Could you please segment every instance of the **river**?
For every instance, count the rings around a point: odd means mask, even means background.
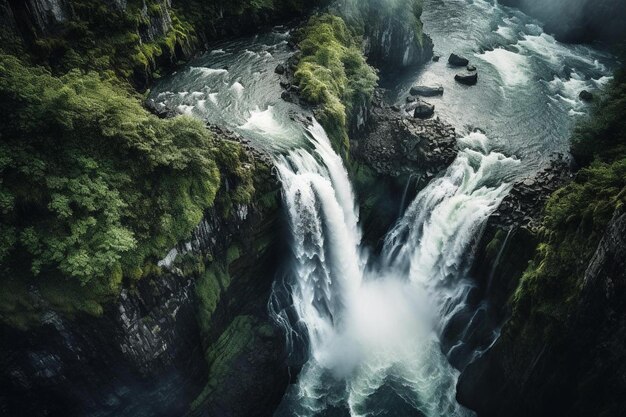
[[[305,362],[295,384],[291,385],[275,416],[472,416],[472,412],[455,401],[455,386],[458,374],[441,351],[439,339],[448,319],[463,306],[473,283],[464,274],[471,243],[490,214],[496,209],[516,178],[533,173],[556,152],[565,153],[575,117],[586,112],[588,106],[576,98],[581,88],[595,89],[608,81],[613,62],[610,55],[590,47],[562,45],[543,33],[539,23],[515,10],[480,0],[425,0],[423,20],[425,29],[433,38],[436,52],[443,58],[416,71],[384,79],[390,101],[404,102],[410,84],[443,84],[446,93],[440,98],[429,99],[436,107],[436,114],[458,128],[460,153],[448,169],[422,189],[386,236],[382,253],[373,260],[361,242],[358,208],[347,170],[317,121],[306,125],[293,115],[308,114],[295,105],[282,101],[274,68],[289,56],[288,33],[277,31],[248,39],[218,44],[180,71],[158,82],[150,96],[158,105],[232,129],[251,139],[253,145],[272,154],[282,185],[285,210],[291,229],[292,256],[286,276],[277,280],[269,308],[277,323],[285,328],[287,347]],[[478,69],[480,82],[473,88],[454,83],[454,71],[444,63],[450,51],[467,56]]]

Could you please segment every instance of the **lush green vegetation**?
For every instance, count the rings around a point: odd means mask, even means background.
[[[373,68],[367,64],[361,50],[359,38],[349,29],[342,18],[328,14],[313,16],[298,36],[302,56],[295,73],[295,79],[300,85],[303,98],[314,104],[320,105],[316,115],[320,123],[324,126],[337,150],[345,154],[349,148],[348,135],[348,122],[358,106],[369,101],[376,85],[377,76]]]
[[[0,126],[0,231],[0,261],[3,287],[0,314],[4,320],[13,321],[46,306],[68,312],[80,310],[98,314],[100,302],[118,293],[123,276],[133,280],[155,271],[154,263],[179,241],[187,237],[214,201],[222,176],[228,176],[235,187],[219,205],[227,211],[232,204],[249,202],[253,191],[251,166],[243,163],[244,155],[237,144],[216,140],[200,122],[184,117],[162,120],[145,111],[138,100],[114,82],[102,80],[97,74],[72,71],[62,77],[54,77],[46,69],[26,66],[14,56],[2,55],[0,61],[0,112],[8,116]],[[16,291],[25,286],[40,287],[41,300],[26,291]],[[54,289],[56,284],[63,284],[63,290]]]
[[[170,7],[165,0],[127,0],[124,10],[119,8],[113,3],[96,0],[66,0],[68,21],[53,28],[43,37],[38,27],[21,27],[24,38],[5,28],[0,28],[0,43],[5,52],[27,56],[32,63],[45,66],[58,75],[77,68],[87,71],[93,71],[131,81],[134,86],[144,89],[154,75],[158,76],[162,69],[177,63],[179,59],[189,57],[205,40],[218,38],[235,33],[248,31],[279,16],[290,16],[323,1],[306,2],[302,0],[218,0],[213,1],[191,0],[180,0]],[[229,17],[251,22],[243,25],[229,25]]]
[[[547,203],[536,257],[524,274],[513,299],[514,313],[512,331],[526,325],[536,330],[527,333],[548,337],[564,333],[557,331],[564,325],[569,314],[578,299],[585,271],[609,222],[617,210],[622,210],[626,200],[626,123],[623,118],[626,113],[626,71],[618,74],[605,95],[601,97],[589,119],[582,122],[574,132],[572,149],[577,161],[583,165],[574,181],[553,194]]]

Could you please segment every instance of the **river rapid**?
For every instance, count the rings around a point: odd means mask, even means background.
[[[213,45],[211,50],[176,73],[161,80],[150,94],[156,105],[232,129],[251,140],[252,145],[271,154],[282,184],[285,213],[290,225],[292,257],[285,266],[287,272],[276,279],[275,291],[267,306],[278,324],[284,328],[287,347],[303,364],[296,382],[289,388],[275,416],[472,416],[472,412],[455,401],[455,386],[458,374],[441,350],[440,336],[450,317],[463,308],[472,284],[466,275],[473,240],[510,189],[512,181],[537,170],[556,152],[565,153],[576,116],[586,113],[588,107],[576,97],[582,88],[595,89],[607,83],[613,63],[610,55],[590,47],[562,45],[541,30],[541,24],[515,10],[481,0],[425,0],[423,18],[425,31],[433,37],[436,52],[442,59],[400,76],[383,77],[390,101],[404,102],[409,87],[415,83],[444,85],[445,93],[441,98],[427,99],[436,105],[436,115],[453,124],[461,135],[458,156],[448,169],[423,188],[387,234],[382,252],[374,260],[362,243],[358,207],[347,170],[318,122],[301,123],[307,113],[296,105],[282,101],[274,68],[289,57],[288,32],[277,31],[252,38]],[[445,62],[450,51],[466,56],[479,70],[479,84],[470,88],[454,83],[454,72]]]

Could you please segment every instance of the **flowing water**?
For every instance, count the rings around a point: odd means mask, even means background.
[[[454,71],[443,62],[429,64],[425,69],[387,82],[393,99],[403,100],[410,83],[440,83],[447,89],[443,97],[434,100],[439,115],[454,124],[462,134],[459,155],[449,168],[418,193],[386,236],[382,253],[374,259],[361,242],[358,208],[348,174],[340,157],[333,150],[324,130],[315,120],[302,124],[306,111],[281,100],[278,79],[272,70],[289,56],[285,33],[276,32],[249,39],[220,44],[184,69],[160,82],[150,96],[159,105],[230,128],[251,139],[253,145],[271,153],[282,185],[285,210],[291,227],[292,258],[285,277],[277,280],[269,308],[277,323],[285,328],[288,348],[304,363],[295,384],[291,385],[275,416],[469,416],[473,414],[455,402],[455,385],[458,374],[441,350],[440,335],[451,317],[463,307],[473,283],[465,276],[471,257],[471,247],[489,215],[495,210],[515,179],[538,168],[552,152],[565,152],[574,116],[587,108],[576,98],[580,89],[599,86],[607,81],[612,58],[588,47],[564,46],[542,32],[538,23],[516,11],[480,0],[425,0],[425,30],[433,36],[437,53],[446,54],[453,51],[470,56],[480,71],[480,84],[470,88],[453,83]]]

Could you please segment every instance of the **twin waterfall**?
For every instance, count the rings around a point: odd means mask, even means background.
[[[464,416],[473,414],[455,402],[455,385],[458,374],[449,364],[439,345],[439,336],[448,319],[463,305],[471,284],[464,279],[464,264],[471,244],[487,218],[496,208],[510,187],[502,180],[520,161],[488,150],[486,137],[478,131],[460,140],[462,151],[444,175],[433,180],[415,199],[387,236],[381,255],[374,260],[361,245],[358,210],[347,172],[320,125],[315,122],[308,129],[312,149],[297,149],[276,158],[277,170],[283,185],[283,196],[291,225],[293,261],[284,282],[277,283],[270,307],[276,321],[285,328],[289,348],[296,354],[303,350],[307,360],[295,384],[286,395],[275,416],[345,416],[385,415]]]

